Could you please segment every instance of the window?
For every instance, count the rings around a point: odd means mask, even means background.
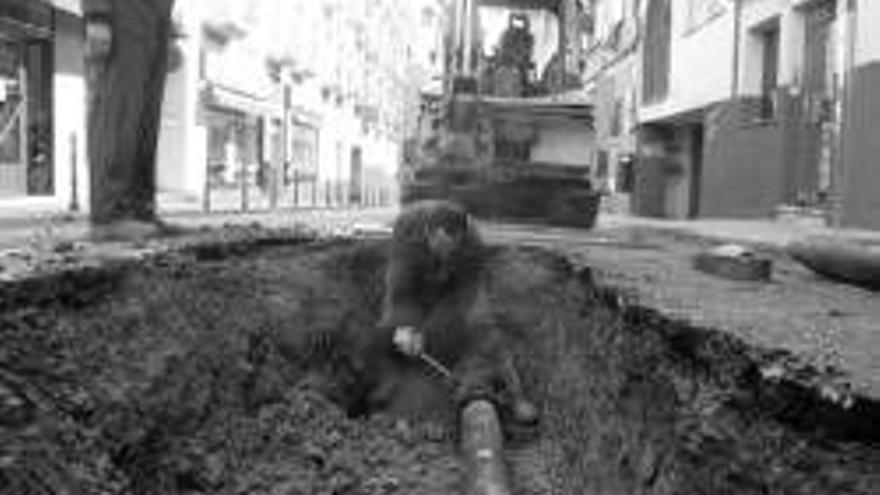
[[[624,110],[623,112],[624,103],[622,99],[618,97],[613,104],[612,116],[610,130],[610,135],[613,137],[617,137],[621,134],[623,126],[623,120]]]
[[[671,17],[670,0],[650,0],[648,5],[646,29],[643,53],[643,94],[645,103],[656,103],[666,98],[669,90],[669,77],[671,57]]]
[[[775,106],[774,104],[778,78],[779,40],[779,29],[778,22],[760,31],[762,51],[761,80],[761,119],[768,119],[774,117],[775,113]]]
[[[810,97],[812,105],[820,105],[812,111],[820,111],[819,114],[826,114],[828,110],[820,108],[835,98],[835,79],[837,70],[836,49],[839,43],[834,25],[835,17],[834,2],[818,3],[805,10],[804,23],[805,32],[804,45],[803,84],[804,90]]]
[[[52,83],[53,63],[51,43],[45,40],[0,41],[0,196],[51,195],[54,190],[52,111]]]

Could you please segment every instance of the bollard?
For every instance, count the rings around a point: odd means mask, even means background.
[[[510,495],[510,490],[503,458],[503,438],[498,415],[495,406],[486,400],[478,400],[466,405],[461,414],[461,448],[467,470],[468,482],[467,495]]]

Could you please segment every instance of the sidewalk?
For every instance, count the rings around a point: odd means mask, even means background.
[[[238,213],[210,213],[187,211],[166,212],[159,216],[171,225],[191,229],[196,229],[204,227],[217,228],[227,225],[248,225],[257,223],[267,228],[282,228],[300,224],[322,231],[329,230],[339,231],[355,227],[359,224],[386,224],[392,221],[397,211],[397,207],[377,207],[367,208],[299,209]],[[45,212],[28,212],[18,215],[5,212],[0,214],[0,249],[9,249],[28,246],[33,243],[54,242],[83,242],[89,240],[89,227],[86,215]]]
[[[769,283],[737,282],[702,273],[693,267],[693,257],[703,249],[705,240],[719,243],[734,242],[774,249],[784,247],[788,242],[811,235],[834,235],[852,239],[880,242],[880,232],[812,227],[777,221],[705,220],[682,222],[604,215],[594,231],[510,225],[499,225],[490,230],[490,237],[499,242],[550,248],[565,254],[577,264],[590,267],[596,282],[625,296],[623,305],[634,305],[658,312],[669,320],[701,328],[719,330],[742,341],[754,352],[762,371],[774,376],[781,369],[784,376],[831,397],[847,397],[850,393],[880,402],[880,333],[876,330],[880,315],[880,294],[823,279],[782,253],[775,254],[773,276]]]
[[[831,235],[854,239],[880,242],[880,231],[875,231],[852,229],[839,229],[781,220],[763,219],[736,220],[730,219],[666,220],[607,214],[599,217],[597,229],[602,230],[625,228],[647,229],[684,234],[725,242],[736,242],[762,245],[780,248],[795,240],[814,235]]]
[[[588,240],[592,242],[623,233],[636,238],[645,238],[655,234],[669,234],[674,238],[697,238],[718,242],[734,242],[780,248],[792,241],[814,235],[832,235],[857,240],[880,242],[880,231],[832,228],[771,219],[738,220],[732,219],[667,220],[601,213],[593,230],[525,224],[485,222],[484,227],[488,230],[501,233],[504,238],[508,232],[520,240],[535,239],[543,242]],[[368,229],[388,229],[400,209],[396,206],[357,208],[346,207],[285,209],[272,211],[238,212],[202,212],[191,208],[181,209],[165,208],[159,217],[172,225],[187,229],[216,228],[232,225],[244,226],[258,224],[266,228],[282,228],[302,225],[321,231],[343,232],[360,227]],[[0,208],[0,249],[25,247],[34,242],[53,240],[58,242],[90,240],[88,218],[84,213],[73,213],[44,208],[12,210]]]
[[[837,229],[787,221],[764,219],[744,220],[724,219],[666,220],[602,213],[594,231],[538,226],[523,226],[517,230],[533,231],[537,236],[572,235],[594,236],[599,233],[624,229],[647,233],[653,231],[708,239],[718,242],[735,242],[781,248],[792,241],[813,235],[833,235],[854,239],[880,242],[880,231],[849,229]],[[257,222],[268,228],[291,226],[298,222],[317,229],[345,229],[360,223],[390,225],[398,210],[397,206],[366,208],[310,208],[241,213],[229,212],[207,213],[190,209],[168,209],[160,215],[165,221],[185,228],[218,227],[228,224],[246,225]],[[26,244],[32,239],[50,237],[63,241],[87,240],[89,231],[86,214],[44,209],[31,209],[16,211],[0,209],[0,248],[9,248]]]

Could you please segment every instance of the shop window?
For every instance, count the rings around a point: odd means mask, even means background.
[[[52,93],[53,67],[51,44],[42,38],[0,42],[0,195],[22,196],[27,195],[51,195],[55,190],[54,178]]]
[[[317,176],[318,165],[317,160],[318,135],[316,129],[308,125],[293,123],[290,129],[291,136],[289,153],[290,161],[289,165],[285,173],[285,184],[287,185],[304,180],[313,181]]]

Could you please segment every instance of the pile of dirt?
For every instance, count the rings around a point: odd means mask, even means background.
[[[545,491],[522,491],[528,493],[764,494],[876,493],[880,488],[876,467],[880,461],[880,447],[873,439],[835,438],[833,425],[822,424],[823,416],[815,415],[811,424],[792,424],[781,411],[805,418],[807,403],[798,395],[775,391],[772,401],[767,398],[771,385],[762,383],[751,350],[724,333],[690,327],[641,308],[619,307],[620,296],[592,285],[590,270],[571,267],[557,255],[537,250],[507,250],[496,259],[494,301],[505,324],[523,335],[519,358],[530,392],[541,405],[544,418],[542,438],[524,462],[515,458],[515,469],[534,479],[535,471],[526,467],[537,458],[542,458]],[[519,477],[519,486],[534,484],[534,480]]]
[[[435,407],[443,387],[414,370],[411,391],[394,410],[415,420],[405,424],[385,414],[366,419],[349,418],[336,403],[344,396],[347,376],[341,353],[348,334],[369,328],[378,319],[384,251],[383,242],[319,241],[292,246],[191,250],[118,267],[29,300],[27,292],[0,312],[0,493],[152,494],[261,493],[449,494],[460,490],[461,469],[456,460],[450,411]],[[532,249],[499,248],[493,255],[490,295],[499,323],[506,329],[528,391],[542,409],[543,421],[537,437],[511,444],[511,463],[516,493],[648,493],[652,494],[879,493],[878,446],[854,439],[844,443],[814,431],[801,431],[768,413],[757,395],[753,364],[740,346],[722,335],[682,328],[661,319],[633,319],[611,304],[583,272],[553,253]]]
[[[364,420],[349,419],[326,395],[339,385],[331,351],[339,334],[370,324],[372,305],[362,301],[367,276],[378,276],[382,250],[353,250],[331,243],[246,252],[239,246],[167,255],[137,266],[118,266],[97,276],[83,276],[79,283],[53,284],[57,289],[50,298],[44,284],[28,306],[28,293],[20,294],[19,305],[0,314],[0,379],[9,407],[0,424],[0,493],[116,493],[312,493],[448,493],[456,491],[461,478],[450,438],[382,416]],[[350,254],[354,258],[350,270],[339,265]],[[33,285],[21,284],[23,292],[35,291]],[[353,265],[366,267],[366,274]]]

